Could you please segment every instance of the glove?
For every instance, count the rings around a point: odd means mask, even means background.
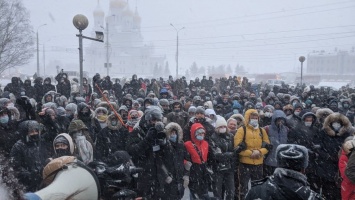
[[[165,180],[166,183],[169,184],[171,183],[173,179],[171,178],[173,177],[168,176]]]
[[[183,176],[183,187],[186,188],[188,187],[189,183],[189,176]]]
[[[187,161],[184,165],[185,169],[188,171],[189,171],[192,165],[193,164],[189,161]]]
[[[249,157],[253,159],[258,159],[261,155],[261,153],[257,150],[253,150],[252,153],[253,154]]]

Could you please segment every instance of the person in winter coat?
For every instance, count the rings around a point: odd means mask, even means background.
[[[123,92],[122,94],[122,87],[120,83],[120,79],[115,79],[115,83],[112,85],[112,89],[117,100],[120,105],[122,101]]]
[[[43,78],[39,77],[37,77],[34,81],[34,86],[33,86],[35,89],[35,97],[34,97],[36,101],[37,102],[41,102],[41,100],[44,94],[45,94],[43,88]]]
[[[42,134],[42,138],[43,138],[45,143],[47,143],[47,147],[48,151],[52,153],[53,151],[52,147],[52,143],[55,137],[59,134],[67,131],[67,127],[63,124],[57,120],[57,114],[55,110],[51,108],[44,108],[40,114],[39,115],[41,116],[42,120],[42,124],[44,125],[44,129]]]
[[[345,172],[349,161],[349,159],[352,154],[355,143],[354,140],[354,136],[349,136],[349,137],[345,139],[344,143],[342,146],[341,154],[338,162],[339,170],[342,179],[341,188],[341,194],[342,200],[350,200],[355,199],[355,185],[347,176]]]
[[[61,94],[62,95],[66,96],[69,100],[71,92],[71,84],[66,73],[63,73],[59,79],[57,79],[58,83],[56,86],[57,90],[57,92]]]
[[[230,117],[231,118],[237,120],[237,129],[245,125],[245,120],[243,115],[239,114],[235,114]]]
[[[326,199],[340,199],[340,186],[336,185],[336,181],[335,181],[338,176],[338,154],[345,139],[354,133],[354,130],[350,122],[347,117],[339,113],[333,113],[328,116],[325,120],[322,131],[319,133],[320,139],[320,148],[315,152],[319,154],[318,164],[323,167],[317,167],[317,173],[320,178],[322,190],[324,195]]]
[[[286,116],[283,111],[279,110],[275,110],[273,113],[272,118],[271,125],[264,127],[266,129],[272,148],[268,153],[267,157],[266,157],[264,165],[264,176],[271,176],[276,168],[277,167],[276,152],[276,148],[281,144],[285,144],[287,143],[288,133],[288,129],[286,126]]]
[[[2,154],[7,158],[9,157],[12,146],[20,139],[20,135],[16,133],[18,122],[13,120],[12,119],[10,112],[7,107],[0,107],[0,154]]]
[[[86,164],[87,164],[93,161],[94,153],[94,147],[92,139],[91,139],[87,128],[84,123],[80,120],[72,120],[69,126],[69,135],[73,138],[75,147],[75,150],[74,154],[75,156]]]
[[[233,142],[234,135],[229,133],[227,127],[227,123],[223,117],[217,115],[216,125],[215,131],[211,137],[209,141],[209,163],[212,167],[213,173],[214,171],[212,185],[214,196],[219,199],[234,199],[235,190],[234,175],[235,163],[236,155],[234,152],[234,140]],[[222,188],[224,188],[224,193],[222,189]]]
[[[271,125],[272,122],[272,118],[274,110],[275,110],[273,106],[271,105],[266,105],[263,110],[264,111],[259,113],[260,117],[260,126],[263,127]]]
[[[62,134],[57,135],[55,139],[53,141],[54,156],[50,159],[52,159],[64,156],[73,156],[75,148],[74,149],[74,144],[73,140],[69,134],[65,133],[60,133]]]
[[[45,94],[49,92],[50,91],[56,91],[56,90],[55,86],[51,84],[51,78],[48,77],[44,79],[43,86],[43,94]]]
[[[287,122],[287,126],[291,129],[296,128],[300,123],[301,125],[301,117],[303,116],[299,116],[301,112],[303,109],[303,108],[302,104],[298,103],[295,103],[293,107],[293,110],[292,115],[289,116]]]
[[[177,123],[181,126],[179,127],[185,127],[189,120],[189,114],[183,110],[183,106],[181,102],[182,101],[174,100],[172,104],[172,112],[171,112],[166,116],[167,120],[168,123],[173,122]]]
[[[99,121],[94,117],[95,115],[94,113],[87,104],[82,102],[83,103],[79,103],[77,107],[77,119],[81,120],[85,125],[88,129],[89,134],[93,141],[96,141],[96,137],[99,132],[100,132],[101,128]]]
[[[188,184],[190,191],[190,199],[208,199],[208,190],[211,179],[210,177],[211,175],[207,168],[207,164],[209,151],[209,147],[208,143],[205,139],[206,131],[202,124],[198,123],[194,123],[191,127],[190,131],[191,137],[190,135],[191,140],[186,141],[185,144],[186,149],[191,159],[186,161],[185,162],[185,168],[189,173],[189,184]]]
[[[27,79],[28,80],[25,80],[23,87],[25,91],[25,95],[30,98],[35,98],[36,93],[36,89],[32,86],[31,85],[31,80]]]
[[[107,122],[108,114],[108,110],[106,108],[102,107],[99,107],[95,109],[95,117],[98,121],[100,124],[101,129],[105,128],[107,125],[106,120]]]
[[[187,152],[183,142],[183,135],[181,127],[176,123],[172,122],[167,124],[164,131],[166,135],[166,144],[163,149],[163,162],[161,171],[164,172],[160,174],[161,178],[160,184],[162,185],[161,188],[163,191],[163,199],[170,200],[179,200],[183,198],[184,192],[184,175],[186,180],[188,174],[184,167],[184,160],[187,156]]]
[[[205,140],[208,140],[210,136],[214,133],[214,128],[207,120],[205,116],[205,110],[202,106],[198,106],[200,107],[196,108],[195,116],[191,118],[190,119],[186,126],[185,126],[183,130],[184,136],[183,140],[186,141],[191,140],[191,135],[190,131],[193,124],[195,123],[199,123],[203,125],[206,131]]]
[[[12,77],[11,82],[12,83],[9,83],[5,86],[4,91],[4,92],[7,91],[10,93],[14,94],[16,98],[20,97],[20,93],[23,88],[22,82],[20,78],[16,77]]]
[[[315,126],[320,130],[323,128],[323,125],[326,118],[327,117],[331,114],[334,113],[333,111],[328,108],[321,108],[316,111],[317,122],[316,120]]]
[[[129,111],[126,125],[128,130],[128,132],[132,132],[135,126],[139,121],[141,117],[137,110],[132,109],[132,110]]]
[[[126,128],[122,126],[121,122],[119,121],[117,116],[115,114],[111,114],[108,118],[106,124],[107,122],[107,127],[104,128],[98,133],[96,142],[95,157],[96,160],[100,160],[104,162],[108,161],[110,155],[117,151],[124,151],[126,147],[126,143],[128,135],[128,132]]]
[[[248,182],[251,180],[257,180],[263,178],[263,169],[264,157],[268,152],[270,142],[268,136],[266,132],[263,128],[259,128],[259,116],[258,112],[254,109],[249,109],[245,114],[245,126],[238,129],[236,134],[234,137],[234,148],[239,149],[239,165],[240,189],[239,193],[240,199],[244,199],[248,189]]]
[[[20,123],[18,127],[18,131],[21,136],[21,139],[17,141],[14,145],[11,150],[10,156],[12,160],[11,164],[15,172],[17,177],[20,181],[23,184],[27,187],[27,191],[31,191],[33,192],[37,190],[42,178],[41,177],[42,170],[45,164],[46,159],[51,155],[47,152],[41,140],[40,131],[40,124],[37,122],[32,120],[28,120]]]
[[[302,146],[298,145],[290,144],[280,144],[276,150],[276,157],[278,166],[275,170],[273,176],[268,177],[262,180],[258,181],[252,183],[252,187],[246,196],[245,200],[250,200],[261,199],[265,200],[269,199],[278,200],[292,199],[303,200],[311,200],[324,199],[318,194],[310,189],[307,183],[307,178],[304,174],[304,171],[308,165],[308,153],[306,148]]]
[[[161,191],[159,185],[159,181],[158,174],[161,174],[161,165],[163,160],[162,156],[161,149],[166,143],[166,136],[164,132],[164,125],[161,121],[163,117],[162,114],[162,110],[157,106],[150,106],[147,107],[143,116],[140,121],[129,135],[127,139],[126,148],[127,152],[132,156],[132,161],[139,167],[143,168],[143,172],[138,176],[137,183],[137,190],[138,196],[148,199],[157,199],[161,198]]]

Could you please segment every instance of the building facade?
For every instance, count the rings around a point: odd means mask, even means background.
[[[351,76],[355,75],[355,53],[354,48],[350,51],[340,51],[336,50],[333,52],[327,52],[323,51],[315,52],[308,54],[307,59],[307,67],[306,74],[311,75],[320,75],[324,79],[329,79],[332,77],[338,77],[341,79]]]
[[[94,19],[94,27],[92,31],[92,36],[94,36],[96,31],[104,31],[104,43],[92,41],[89,47],[86,48],[84,52],[84,70],[89,72],[91,74],[99,73],[102,75],[109,75],[112,77],[131,77],[133,73],[143,77],[154,77],[153,70],[155,66],[164,66],[165,56],[155,54],[153,45],[148,45],[144,44],[144,40],[141,34],[141,18],[138,13],[137,8],[133,12],[125,0],[110,0],[109,11],[106,16],[104,12],[99,6],[93,11]],[[107,70],[106,63],[109,63],[109,70]]]

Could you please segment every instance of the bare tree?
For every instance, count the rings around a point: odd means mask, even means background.
[[[20,66],[28,63],[30,59],[33,55],[34,49],[33,47],[34,43],[34,39],[33,28],[30,24],[30,17],[28,12],[23,5],[21,0],[0,0],[0,74],[5,70],[16,66]]]

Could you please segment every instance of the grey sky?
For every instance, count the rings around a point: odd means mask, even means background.
[[[130,0],[129,5],[134,10],[136,6],[142,19],[141,30],[146,44],[153,43],[156,47],[156,54],[166,54],[172,73],[175,69],[176,31],[170,26],[171,22],[177,27],[186,27],[180,33],[179,64],[180,68],[188,68],[195,60],[199,66],[226,64],[231,64],[232,70],[238,63],[244,66],[250,72],[274,72],[291,71],[299,68],[298,57],[314,50],[334,51],[336,47],[343,50],[350,50],[355,44],[355,1],[333,0],[301,0],[297,1],[285,0],[270,0],[266,1],[254,0],[225,0],[221,1],[211,0]],[[39,29],[40,39],[40,44],[46,43],[46,70],[54,73],[54,66],[50,66],[49,62],[54,59],[61,60],[63,64],[68,63],[78,63],[78,39],[74,36],[78,32],[72,24],[73,16],[80,13],[86,15],[91,23],[83,33],[89,37],[93,28],[93,11],[97,5],[97,0],[24,0],[24,4],[30,12],[34,31],[42,24],[46,23],[48,25]],[[109,0],[100,0],[100,6],[107,14],[109,5]],[[36,60],[36,55],[28,68],[28,66],[20,68],[25,72],[31,69],[35,70]],[[43,67],[42,48],[41,46],[40,61]],[[88,45],[92,41],[84,40],[84,45]]]

